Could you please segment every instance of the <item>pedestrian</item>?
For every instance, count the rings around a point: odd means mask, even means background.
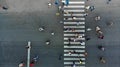
[[[77,18],[76,17],[72,17],[72,20],[76,20]]]
[[[100,16],[96,16],[95,19],[97,21],[98,21],[102,18]]]
[[[98,49],[99,49],[103,51],[105,50],[104,46],[100,45],[99,44]]]
[[[24,67],[25,65],[26,64],[22,61],[19,65],[19,67]]]
[[[108,4],[113,0],[107,0],[107,4]]]
[[[91,31],[92,29],[91,28],[87,28],[86,31]]]
[[[80,58],[79,63],[82,64],[83,62],[82,58],[81,60]]]
[[[73,52],[69,51],[68,54],[71,55],[72,53]]]
[[[58,23],[62,24],[65,22],[61,21]]]
[[[44,31],[44,27],[40,27],[39,30],[40,31]]]
[[[49,9],[52,5],[52,3],[50,2],[48,2],[48,7]]]
[[[71,28],[64,28],[65,31],[71,31],[73,29]]]
[[[70,13],[66,10],[64,10],[65,15],[66,14],[68,14]]]
[[[96,32],[100,35],[103,35],[103,32],[100,30]]]
[[[51,35],[55,35],[55,34],[52,30]]]
[[[85,51],[84,56],[87,56],[89,54],[86,52]]]
[[[79,20],[77,23],[76,21],[77,26],[81,25],[80,24]]]
[[[73,61],[73,63],[72,67],[76,67],[75,61]]]
[[[37,54],[33,59],[35,63],[36,61],[37,63],[37,61],[39,57]]]
[[[47,40],[46,43],[46,45],[50,45],[50,40]]]
[[[32,47],[27,45],[26,48],[27,49],[31,48]]]
[[[86,40],[87,41],[91,39],[90,37],[87,37]]]
[[[99,26],[96,26],[96,32],[100,31],[101,30]]]
[[[33,59],[30,63],[30,67],[33,67],[35,63]]]
[[[113,22],[109,22],[105,24],[107,24],[107,26],[112,26],[113,24]]]
[[[63,59],[62,58],[62,54],[59,55],[59,60]]]
[[[63,6],[59,6],[58,8],[60,12],[62,8],[62,7]]]
[[[99,35],[98,38],[103,39],[105,37],[103,35]]]
[[[84,13],[83,15],[84,17],[88,16],[88,13]]]
[[[5,6],[2,6],[2,9],[7,10],[9,9]]]
[[[73,41],[75,42],[79,39],[76,38],[74,38]]]
[[[58,6],[59,5],[59,1],[57,0],[55,0],[55,5]]]
[[[105,59],[101,56],[100,58],[99,58],[101,63],[106,63]]]
[[[75,32],[75,28],[72,28],[71,31],[74,32]]]
[[[71,16],[73,16],[73,12],[70,12]]]
[[[90,8],[90,11],[92,11],[96,8],[94,6],[90,6],[89,10]]]
[[[85,9],[88,10],[90,9],[90,6],[86,6]]]

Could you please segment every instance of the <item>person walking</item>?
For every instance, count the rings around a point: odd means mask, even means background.
[[[107,0],[107,4],[108,4],[113,0]]]
[[[39,30],[40,31],[44,31],[44,27],[40,27]]]
[[[102,18],[100,16],[96,16],[95,19],[97,21],[98,21]]]
[[[46,45],[50,45],[50,40],[48,40],[44,43],[46,43]]]
[[[34,62],[37,62],[39,58],[39,56],[37,54],[33,59]]]
[[[72,67],[76,67],[75,61],[73,61],[73,63]]]
[[[101,56],[99,59],[101,63],[106,63],[106,60]]]
[[[19,65],[19,67],[24,67],[25,65],[26,64],[22,61]]]
[[[30,67],[33,67],[35,63],[35,61],[33,59],[30,63]]]
[[[90,6],[90,8],[89,8],[91,12],[96,8],[94,6]]]
[[[51,35],[55,35],[55,31],[54,33],[52,30]]]
[[[80,58],[79,63],[82,64],[83,62],[82,58],[81,60]]]
[[[104,46],[100,45],[99,44],[98,49],[99,49],[103,51],[105,50]]]
[[[63,59],[62,58],[62,54],[59,55],[59,60]]]

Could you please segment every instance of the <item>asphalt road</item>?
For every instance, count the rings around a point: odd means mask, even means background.
[[[59,23],[60,17],[56,17],[55,14],[57,11],[56,5],[50,8],[48,8],[47,3],[49,1],[43,0],[23,0],[25,1],[13,0],[0,0],[1,4],[9,6],[9,8],[7,11],[1,10],[0,15],[0,67],[18,67],[18,65],[21,61],[25,61],[26,62],[27,55],[27,51],[25,47],[27,45],[27,41],[31,41],[32,43],[31,56],[32,59],[35,55],[39,55],[39,59],[37,63],[36,62],[35,67],[41,67],[39,66],[46,67],[63,67],[63,60],[58,60],[59,55],[63,53],[63,25]],[[86,42],[86,49],[88,53],[88,56],[86,62],[86,67],[94,67],[92,66],[101,67],[120,67],[120,35],[119,37],[120,31],[119,29],[120,23],[119,24],[120,18],[120,1],[118,0],[111,1],[110,4],[106,4],[106,0],[88,0],[90,1],[86,2],[86,5],[93,5],[95,6],[95,10],[93,12],[89,12],[89,14],[86,18],[86,28],[88,27],[92,28],[92,31],[85,33],[91,37],[91,40]],[[103,31],[105,38],[102,40],[97,38],[95,34],[95,28],[98,24],[99,25]],[[105,63],[107,64],[101,64],[98,59],[99,56],[104,56],[107,62]],[[105,46],[105,51],[103,52],[97,49],[97,45],[99,45],[101,44]],[[99,15],[101,16],[101,20],[99,22],[95,22],[94,17],[96,16]],[[106,22],[112,21],[114,22],[113,26],[109,27],[106,24]],[[37,29],[42,26],[45,26],[45,31],[41,32]],[[51,41],[51,45],[46,45],[45,42],[46,40],[50,40]],[[51,35],[51,31],[52,31],[56,32],[54,36]],[[25,2],[21,4],[21,2]]]

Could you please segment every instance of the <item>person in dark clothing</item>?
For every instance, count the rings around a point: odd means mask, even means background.
[[[105,50],[104,46],[100,45],[99,44],[98,49],[99,49],[103,51]]]
[[[5,10],[8,10],[8,8],[4,6],[1,7]]]

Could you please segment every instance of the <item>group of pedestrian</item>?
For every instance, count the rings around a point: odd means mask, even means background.
[[[103,32],[102,32],[100,27],[98,26],[96,26],[96,31],[98,38],[103,39],[104,37]]]
[[[87,6],[85,7],[86,11],[91,11],[92,12],[95,8],[95,6]]]
[[[29,66],[32,67],[33,67],[36,62],[38,61],[39,57],[37,54],[33,59],[32,57],[32,61],[31,59]],[[23,61],[21,61],[19,65],[19,67],[25,67],[26,63]]]
[[[76,67],[76,61],[73,61],[72,67]],[[80,59],[77,61],[81,64],[84,62],[82,61],[84,60]]]
[[[40,32],[44,32],[45,31],[45,27],[44,26],[40,26],[42,27],[38,27],[40,28],[38,29]],[[50,45],[51,41],[50,40],[46,40],[45,43],[45,44]],[[53,37],[55,34],[55,33],[56,32],[52,31],[50,32]]]
[[[106,61],[104,57],[102,55],[101,57],[100,55],[99,60],[101,63],[106,63]],[[98,45],[98,49],[102,51],[105,51],[105,47],[101,45]]]

